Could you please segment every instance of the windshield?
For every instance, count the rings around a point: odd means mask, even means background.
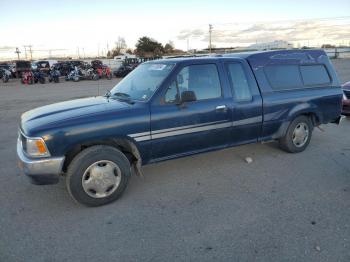
[[[110,91],[110,95],[115,97],[128,98],[133,100],[137,100],[146,101],[152,96],[159,86],[168,75],[173,68],[175,64],[167,64],[159,62],[160,63],[148,63],[139,65],[139,66],[120,82]]]

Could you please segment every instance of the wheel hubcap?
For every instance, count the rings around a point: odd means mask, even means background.
[[[82,185],[85,192],[90,196],[94,198],[103,198],[108,196],[114,193],[118,187],[120,183],[121,179],[121,171],[119,167],[113,162],[106,160],[102,160],[97,162],[96,162],[89,166],[84,173],[82,177]]]
[[[309,129],[307,124],[305,123],[299,123],[295,128],[293,132],[292,140],[294,145],[297,147],[301,147],[304,146],[308,139],[309,135]]]

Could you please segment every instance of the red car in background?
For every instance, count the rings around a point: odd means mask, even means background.
[[[348,82],[347,82],[342,85],[343,93],[344,93],[343,96],[342,105],[343,103],[342,113],[343,115],[350,116],[350,81]]]

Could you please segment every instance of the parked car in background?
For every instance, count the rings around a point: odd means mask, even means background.
[[[52,67],[54,70],[58,70],[59,71],[61,76],[67,76],[73,69],[74,71],[74,67],[68,62],[63,61],[55,63]]]
[[[350,81],[348,82],[347,82],[342,85],[343,93],[344,93],[343,95],[342,106],[343,104],[342,110],[342,114],[346,116],[350,116]]]
[[[119,83],[103,97],[94,97],[75,100],[49,105],[28,111],[21,116],[17,149],[20,166],[33,182],[43,184],[56,183],[62,174],[66,176],[66,185],[69,193],[77,202],[90,206],[97,206],[109,203],[119,198],[126,188],[132,172],[141,174],[141,165],[244,144],[277,140],[282,150],[292,153],[303,152],[309,145],[314,127],[324,124],[340,122],[342,91],[335,71],[325,52],[321,50],[282,50],[275,51],[227,55],[220,57],[169,59],[143,63]]]
[[[16,77],[18,78],[22,78],[22,73],[24,72],[31,71],[32,69],[31,63],[28,61],[23,60],[20,60],[16,61],[15,65],[15,69]]]
[[[113,71],[113,75],[117,77],[124,77],[130,73],[132,70],[133,72],[133,67],[132,67],[128,65],[122,65]]]
[[[103,66],[103,62],[100,60],[94,60],[92,62],[91,60],[91,65],[96,71],[99,67],[100,68]]]
[[[34,62],[34,66],[32,65],[33,70],[37,71],[38,70],[46,75],[50,75],[49,74],[51,67],[49,61],[43,60],[39,61]]]

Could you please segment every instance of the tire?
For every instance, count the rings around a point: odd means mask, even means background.
[[[39,82],[42,84],[45,84],[46,81],[44,77],[40,77],[42,78],[39,78]]]
[[[290,124],[284,137],[279,140],[280,148],[287,152],[292,153],[298,153],[304,151],[310,142],[312,134],[313,129],[313,125],[310,118],[306,116],[299,116],[294,119]]]
[[[59,77],[54,77],[54,81],[55,83],[59,83]]]
[[[79,82],[80,79],[79,76],[74,76],[73,79],[74,82]]]
[[[88,206],[99,206],[107,204],[118,199],[126,189],[131,173],[130,163],[125,155],[115,147],[99,145],[90,147],[84,150],[77,155],[70,164],[68,168],[66,180],[66,186],[69,193],[72,198],[79,203]],[[100,179],[101,174],[106,175],[105,180]],[[119,184],[108,183],[115,180]],[[102,182],[103,189],[101,192],[101,180]],[[103,171],[105,167],[109,172]],[[95,178],[94,177],[94,172],[97,172]],[[86,180],[86,184],[82,182]],[[97,167],[96,171],[93,170]],[[104,167],[103,164],[107,164]],[[108,184],[113,184],[112,186]]]

